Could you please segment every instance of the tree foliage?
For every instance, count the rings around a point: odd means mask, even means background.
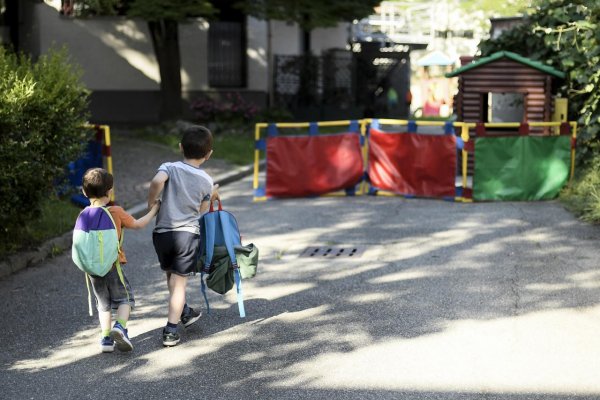
[[[299,0],[295,1],[283,0],[248,0],[239,4],[247,13],[260,19],[270,19],[279,20],[296,23],[305,31],[310,31],[316,28],[334,27],[338,22],[345,21],[349,22],[355,19],[361,19],[374,13],[374,9],[382,0],[332,0],[328,1],[316,0]]]
[[[531,0],[507,0],[503,1],[491,0],[459,0],[459,6],[468,13],[474,13],[481,10],[487,17],[510,17],[523,14],[528,10],[531,4]]]
[[[158,22],[163,21],[169,21],[182,22],[189,18],[202,17],[212,15],[215,11],[210,1],[206,0],[134,0],[130,2],[127,14],[132,17],[138,17],[148,21]]]
[[[586,164],[592,157],[600,155],[600,110],[599,106],[600,96],[599,86],[600,82],[600,26],[600,3],[596,0],[579,0],[575,1],[555,0],[538,0],[532,12],[526,16],[522,24],[504,33],[497,39],[480,42],[480,53],[485,56],[497,51],[504,50],[512,51],[532,59],[540,61],[566,73],[567,78],[560,89],[560,93],[569,99],[569,119],[579,120],[578,149],[578,160]]]
[[[67,164],[79,157],[85,144],[86,135],[83,126],[87,119],[88,92],[80,81],[81,71],[70,63],[65,50],[52,50],[34,63],[24,56],[20,57],[0,47],[0,170],[0,188],[0,241],[5,247],[7,243],[17,243],[24,226],[39,214],[41,201],[51,193],[54,183],[64,175]]]

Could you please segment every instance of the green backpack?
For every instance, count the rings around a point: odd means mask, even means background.
[[[115,222],[109,210],[105,207],[95,207],[87,206],[78,216],[73,233],[72,248],[72,259],[76,266],[86,274],[86,284],[88,291],[88,303],[90,316],[92,315],[91,294],[89,283],[89,275],[101,277],[105,276],[115,264],[120,280],[126,289],[124,279],[118,256],[121,246],[123,238],[123,233],[119,241]]]
[[[229,256],[226,246],[215,246],[214,249],[213,257],[206,281],[206,285],[212,290],[220,294],[224,294],[231,290],[235,284],[233,264]],[[244,246],[238,245],[234,247],[234,249],[240,273],[242,279],[246,279],[254,277],[257,271],[259,252],[257,247],[252,243]],[[201,255],[199,266],[201,268],[205,262],[205,255]]]

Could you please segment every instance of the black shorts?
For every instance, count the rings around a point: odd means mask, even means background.
[[[197,272],[197,261],[200,242],[200,235],[184,231],[171,231],[162,233],[153,233],[153,244],[158,257],[161,269],[167,272],[173,273],[184,276],[193,275]]]
[[[99,277],[90,275],[92,286],[96,299],[96,304],[98,311],[106,312],[112,309],[116,309],[123,304],[129,304],[133,310],[135,306],[135,301],[133,291],[124,271],[123,274],[125,286],[124,286],[119,277],[116,267],[113,266],[109,273],[103,277]],[[122,270],[125,265],[121,265]]]

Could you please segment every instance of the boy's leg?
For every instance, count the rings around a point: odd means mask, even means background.
[[[175,274],[169,274],[168,279],[169,293],[170,291],[169,304],[168,320],[163,332],[163,346],[174,346],[178,344],[180,340],[180,337],[177,331],[177,325],[178,323],[185,304],[185,295],[187,280],[187,276],[183,276]]]
[[[117,311],[117,321],[114,326],[110,331],[110,336],[115,342],[117,348],[121,351],[133,351],[133,346],[131,342],[128,337],[127,322],[129,318],[131,307],[129,304],[119,304]]]
[[[102,335],[103,337],[108,336],[111,328],[111,311],[102,311],[98,310],[99,319]]]
[[[169,305],[168,322],[172,324],[178,324],[186,302],[186,286],[188,277],[175,274],[171,274],[168,282],[170,294]]]
[[[110,353],[114,351],[115,344],[113,339],[110,337],[111,327],[111,311],[102,311],[98,310],[99,319],[100,323],[101,331],[101,342],[100,344],[102,353]]]
[[[133,291],[124,270],[122,276],[122,281],[115,267],[114,267],[106,277],[110,288],[111,298],[111,306],[117,309],[116,321],[110,332],[110,337],[114,340],[118,350],[126,352],[133,350],[133,346],[128,336],[127,324],[131,310],[135,305],[135,300]]]
[[[186,329],[199,319],[202,314],[201,312],[197,311],[192,308],[191,309],[185,301],[182,312],[180,316],[180,320]],[[169,282],[172,274],[170,272],[166,272],[169,291],[170,295],[172,294],[171,286]],[[171,321],[169,318],[169,324]],[[172,323],[175,325],[177,323]]]
[[[124,327],[125,326],[130,316],[131,308],[132,307],[128,304],[120,304],[117,310],[117,321],[121,323]]]
[[[98,277],[94,277],[90,276],[89,278],[91,282],[92,288],[96,299],[96,303],[101,331],[101,337],[100,346],[102,352],[113,352],[114,348],[114,341],[109,337],[111,326],[111,311],[110,294],[106,279]]]

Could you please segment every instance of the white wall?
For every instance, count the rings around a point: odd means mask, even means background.
[[[267,21],[257,19],[248,17],[246,26],[247,32],[247,89],[267,92],[269,88],[268,85],[269,78],[268,57],[268,25]]]
[[[350,24],[346,23],[341,23],[333,28],[319,28],[312,31],[311,38],[311,50],[315,55],[319,55],[324,51],[334,48],[339,49],[344,49],[349,40],[349,32]]]
[[[179,37],[180,43],[182,88],[184,91],[201,90],[208,90],[208,30],[209,26],[208,22],[202,19],[196,19],[188,22],[179,24]]]
[[[292,24],[281,21],[272,21],[272,42],[273,54],[278,55],[300,55],[302,52],[302,32],[296,24]],[[311,33],[311,51],[316,55],[320,55],[323,51],[335,48],[345,48],[349,37],[349,24],[345,23],[341,23],[333,28],[320,28],[314,29]]]
[[[61,17],[54,8],[42,3],[34,4],[32,37],[27,38],[28,46],[36,53],[44,53],[54,44],[67,47],[72,57],[84,70],[83,81],[90,90],[159,90],[159,73],[146,22],[139,20],[135,20],[119,17],[99,17],[83,19]],[[180,25],[179,31],[182,66],[182,78],[183,90],[206,90],[207,80],[206,44],[208,24],[203,20],[198,19]]]
[[[291,24],[281,21],[271,21],[272,37],[271,39],[273,55],[297,55],[301,54],[301,33],[296,24]]]

